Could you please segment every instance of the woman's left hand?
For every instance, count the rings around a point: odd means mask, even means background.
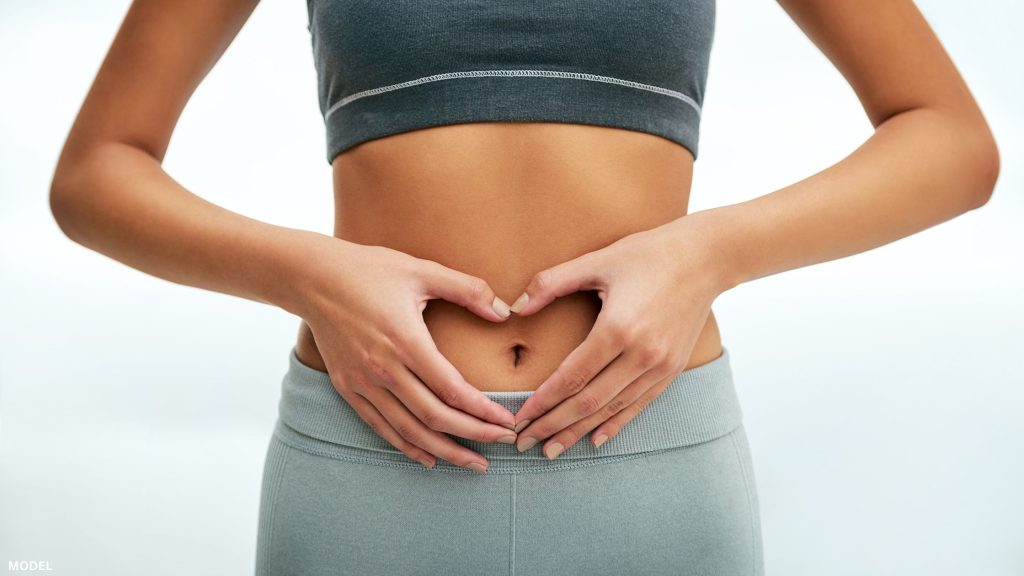
[[[590,440],[598,447],[612,437],[645,408],[685,368],[715,298],[730,286],[721,259],[713,251],[710,233],[697,214],[688,215],[658,227],[625,236],[610,245],[536,273],[512,310],[522,316],[533,314],[558,297],[582,290],[596,290],[603,304],[595,323],[585,340],[573,350],[516,413],[519,452],[531,448],[538,439],[550,438],[541,451],[552,460],[592,431]]]

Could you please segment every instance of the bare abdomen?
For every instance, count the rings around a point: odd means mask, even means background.
[[[422,129],[364,143],[335,158],[336,236],[357,243],[390,247],[485,279],[501,298],[511,305],[536,272],[607,245],[628,234],[658,226],[686,214],[692,170],[692,156],[680,145],[651,134],[604,127],[554,123],[472,123]],[[530,317],[513,316],[501,324],[488,321],[451,302],[434,300],[424,309],[424,320],[439,349],[471,384],[482,390],[535,390],[589,334],[602,304],[593,290],[561,297]],[[715,359],[722,349],[712,313],[688,363],[696,365]],[[323,361],[307,328],[303,327],[297,349],[301,360],[323,371]]]

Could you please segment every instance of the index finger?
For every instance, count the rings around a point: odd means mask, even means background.
[[[512,429],[515,424],[515,416],[507,409],[485,395],[482,391],[468,383],[461,374],[439,350],[424,323],[419,322],[411,338],[406,339],[403,351],[406,355],[401,358],[406,365],[442,402],[486,421]]]
[[[599,314],[594,326],[583,342],[566,357],[555,371],[532,394],[515,415],[517,432],[523,430],[529,423],[586,387],[599,373],[623,352],[625,339],[620,328]]]

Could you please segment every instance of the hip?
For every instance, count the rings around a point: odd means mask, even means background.
[[[550,461],[535,447],[521,453],[510,445],[454,439],[484,454],[491,463],[484,476],[439,459],[434,469],[424,468],[379,438],[333,390],[328,375],[301,364],[292,352],[282,386],[280,413],[268,450],[264,472],[257,557],[258,574],[388,573],[393,574],[622,574],[761,574],[763,570],[759,505],[751,455],[733,382],[727,349],[719,358],[695,369],[684,371],[615,437],[599,448],[583,440]],[[486,392],[514,412],[532,391]]]
[[[718,438],[693,445],[595,459],[543,472],[483,475],[439,472],[366,460],[346,459],[293,446],[276,434],[269,445],[260,514],[256,575],[369,574],[447,574],[451,576],[498,574],[618,575],[625,574],[731,576],[764,574],[759,502],[745,430],[741,426]]]

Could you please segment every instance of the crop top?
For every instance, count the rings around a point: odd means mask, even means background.
[[[328,163],[345,150],[372,139],[426,127],[480,121],[551,121],[617,127],[659,135],[686,147],[696,160],[700,119],[715,24],[715,0],[307,0],[308,23],[317,78],[319,105],[325,123]]]

